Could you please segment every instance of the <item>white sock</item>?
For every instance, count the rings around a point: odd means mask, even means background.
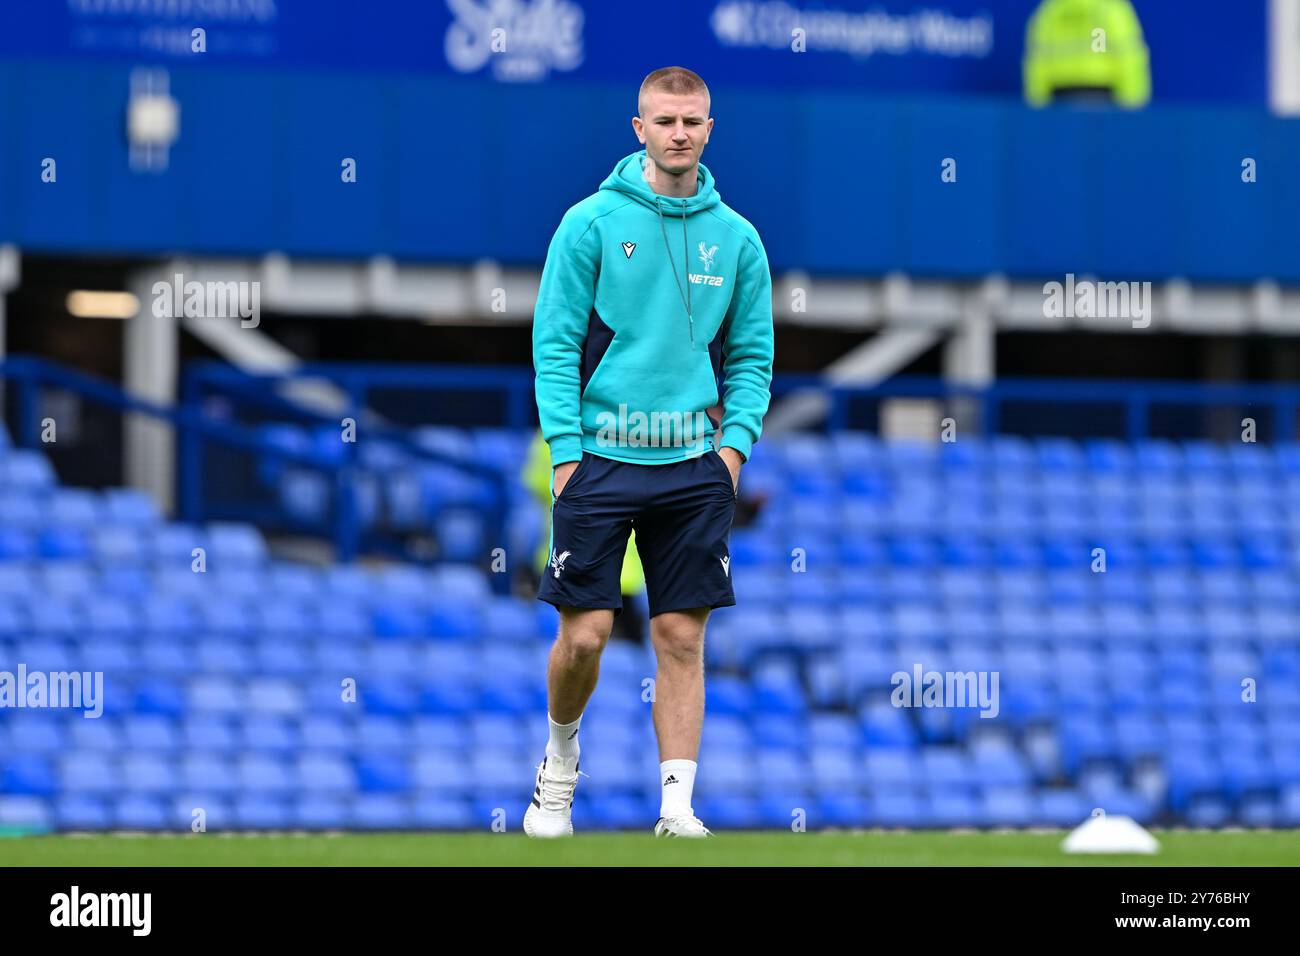
[[[683,759],[674,759],[661,762],[661,783],[662,791],[660,816],[668,817],[693,816],[693,810],[691,805],[692,793],[697,770],[697,762]]]
[[[577,735],[581,719],[581,715],[571,723],[565,724],[557,724],[548,714],[549,736],[546,752],[547,756],[556,756],[567,760],[579,757],[580,749]]]

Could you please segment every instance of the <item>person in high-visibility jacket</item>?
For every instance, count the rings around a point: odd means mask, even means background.
[[[539,430],[530,444],[522,478],[524,484],[542,507],[545,515],[545,527],[534,558],[534,567],[539,575],[546,573],[550,557],[550,531],[551,511],[554,501],[552,494],[553,471],[549,446]],[[620,578],[621,594],[631,596],[643,592],[645,588],[644,572],[636,545],[636,536],[634,530],[629,537]],[[625,601],[619,620],[626,638],[641,643],[644,639],[644,629],[636,610],[635,602]]]
[[[1151,98],[1151,79],[1149,55],[1138,16],[1129,0],[1044,0],[1029,19],[1023,65],[1025,96],[1030,105],[1042,106],[1064,98],[1104,98],[1120,106],[1132,108],[1144,106]]]

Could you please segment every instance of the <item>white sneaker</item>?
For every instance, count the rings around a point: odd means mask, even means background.
[[[580,772],[578,768],[579,757],[568,759],[547,755],[539,765],[534,796],[524,816],[523,825],[524,832],[530,837],[547,838],[569,836],[573,835],[572,814],[572,800]]]
[[[661,817],[655,825],[654,834],[658,837],[707,838],[713,835],[696,816],[691,815],[668,818]]]

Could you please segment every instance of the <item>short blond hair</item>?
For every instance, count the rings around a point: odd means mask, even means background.
[[[638,113],[644,116],[644,104],[646,94],[653,89],[677,95],[703,94],[707,104],[711,102],[708,87],[700,76],[691,70],[676,65],[652,71],[642,82],[638,95]]]

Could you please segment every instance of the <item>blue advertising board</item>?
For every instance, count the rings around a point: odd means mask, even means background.
[[[695,69],[720,88],[817,88],[886,93],[966,93],[1019,96],[1026,23],[1038,0],[662,0],[652,5],[617,0],[200,0],[10,0],[0,6],[0,58],[105,58],[214,67],[465,75],[496,83],[629,82],[660,66],[679,64]],[[1151,54],[1154,101],[1201,101],[1261,105],[1267,102],[1267,0],[1246,0],[1225,6],[1220,0],[1135,0]],[[794,28],[803,29],[801,52],[794,52]]]

